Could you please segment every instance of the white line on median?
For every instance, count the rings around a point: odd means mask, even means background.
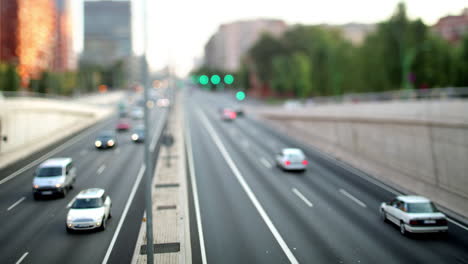
[[[199,199],[198,194],[198,190],[194,165],[194,160],[193,156],[192,143],[190,134],[190,130],[187,118],[186,129],[186,136],[187,148],[189,167],[190,177],[192,188],[192,193],[194,202],[195,212],[197,223],[197,227],[199,235],[199,239],[202,262],[203,264],[207,263],[206,251],[204,241],[204,237],[200,209]]]
[[[297,264],[299,263],[277,229],[264,209],[247,183],[227,151],[219,137],[203,112],[196,108],[196,110],[205,127],[216,145],[241,186],[244,190],[254,206],[269,229],[287,257],[292,264]]]
[[[97,171],[97,175],[103,174],[101,173],[104,171],[106,167],[107,166],[103,164],[103,165],[100,166]]]
[[[119,222],[113,237],[112,238],[111,242],[108,248],[105,256],[102,262],[102,264],[106,264],[109,258],[117,238],[119,234],[131,204],[133,200],[137,190],[140,182],[143,176],[145,169],[145,165],[142,165],[139,170],[137,178],[133,186],[130,194]]]
[[[7,211],[10,211],[12,209],[20,203],[26,199],[26,197],[23,197],[21,198],[9,207],[8,206]]]
[[[22,256],[16,263],[16,264],[20,264],[27,256],[29,253],[30,252],[25,252]]]
[[[0,181],[0,185],[3,184],[8,181],[19,175],[23,172],[38,164],[48,158],[62,150],[74,144],[78,141],[89,135],[99,129],[104,123],[101,123],[101,125],[98,125],[90,129],[84,133],[80,134],[54,149],[22,168],[16,171]]]
[[[367,205],[349,193],[343,189],[339,189],[340,194],[341,193],[358,204],[366,209]]]
[[[266,159],[262,157],[260,160],[261,163],[267,168],[272,168],[272,166]]]
[[[297,195],[303,202],[307,204],[307,206],[312,207],[313,207],[313,205],[300,191],[295,188],[292,188],[293,193]]]

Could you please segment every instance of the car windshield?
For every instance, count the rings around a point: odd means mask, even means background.
[[[44,168],[40,168],[37,173],[37,177],[51,177],[58,176],[62,175],[62,168],[60,167],[42,167]]]
[[[77,209],[94,208],[98,208],[102,206],[102,202],[100,198],[81,198],[75,200],[70,208]]]
[[[411,213],[431,213],[438,212],[438,211],[434,205],[435,204],[431,203],[427,202],[428,203],[409,203],[408,206],[408,212]]]

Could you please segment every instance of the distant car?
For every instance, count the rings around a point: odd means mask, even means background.
[[[116,130],[119,131],[126,131],[130,129],[130,122],[126,119],[120,119],[117,124],[116,126]]]
[[[162,99],[158,99],[157,102],[157,106],[161,108],[168,107],[170,104],[170,100],[166,98],[160,98]]]
[[[144,142],[145,138],[144,127],[136,127],[132,132],[131,137],[132,141],[136,143],[143,142]]]
[[[232,109],[234,110],[232,111],[235,111],[237,115],[237,117],[244,116],[244,111],[242,107],[238,106],[234,106]]]
[[[280,152],[276,155],[276,159],[277,165],[278,166],[284,170],[295,170],[302,171],[306,170],[308,163],[308,162],[302,150],[295,148],[285,148]]]
[[[133,108],[131,112],[130,111],[130,116],[134,119],[143,119],[144,115],[144,112],[142,108],[138,107],[137,108]]]
[[[96,229],[106,230],[107,220],[112,217],[111,212],[112,203],[110,198],[107,194],[104,189],[96,188],[92,188],[81,191],[68,205],[69,210],[67,215],[66,226],[67,232]]]
[[[235,120],[237,116],[236,112],[230,109],[225,108],[220,111],[221,113],[221,119],[225,121],[231,121]]]
[[[34,199],[38,199],[42,196],[46,196],[58,194],[65,198],[68,191],[73,188],[73,184],[75,183],[76,179],[76,169],[71,158],[53,158],[46,161],[40,164],[34,174],[33,185],[33,195]]]
[[[436,206],[427,198],[419,196],[399,196],[387,203],[382,203],[380,207],[380,214],[383,221],[389,221],[399,226],[401,235],[406,235],[409,233],[423,233],[444,232],[448,232],[448,225],[446,216],[437,210]]]
[[[96,148],[101,149],[111,148],[115,147],[117,143],[117,139],[115,133],[112,131],[104,131],[98,135],[94,143]]]

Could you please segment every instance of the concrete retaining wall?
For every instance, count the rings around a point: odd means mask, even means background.
[[[410,192],[427,196],[444,206],[458,213],[468,217],[468,102],[462,101],[427,102],[398,102],[336,105],[319,106],[297,109],[293,111],[275,108],[255,109],[259,114],[283,131],[340,159],[386,182],[400,187]]]
[[[115,108],[115,102],[119,100],[123,97],[123,93],[119,92],[108,95],[95,96],[100,105],[93,105],[88,102],[82,102],[78,100],[63,101],[59,100],[34,98],[13,98],[0,101],[0,113],[1,137],[7,137],[7,141],[0,142],[0,169],[45,147],[69,136],[89,126],[110,115]]]

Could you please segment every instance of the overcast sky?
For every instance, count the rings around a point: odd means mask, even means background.
[[[148,26],[148,58],[153,69],[159,69],[170,63],[175,66],[180,74],[184,74],[191,69],[195,58],[203,57],[203,48],[209,38],[218,28],[220,24],[239,20],[259,18],[275,18],[282,19],[289,24],[301,23],[306,24],[317,24],[321,23],[336,24],[342,24],[351,22],[374,23],[384,20],[392,14],[400,0],[326,0],[322,1],[310,0],[288,0],[284,1],[266,0],[173,0],[167,1],[147,0]],[[420,18],[427,24],[433,24],[442,16],[450,14],[459,14],[468,4],[468,0],[405,0],[410,18]],[[142,53],[142,21],[143,0],[132,0],[133,10],[134,52]],[[71,0],[75,17],[75,25],[77,26],[75,47],[78,52],[82,49],[82,9],[80,1]]]

